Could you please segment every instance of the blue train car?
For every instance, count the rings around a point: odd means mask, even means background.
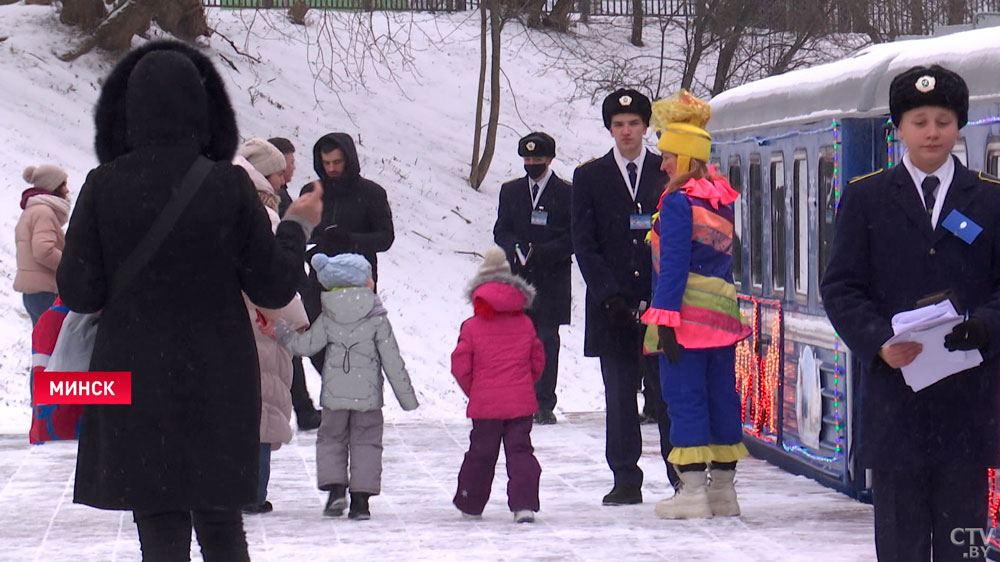
[[[942,64],[964,76],[970,88],[970,119],[954,152],[967,166],[997,175],[1000,153],[1000,34],[996,28],[969,31],[946,36],[870,46],[842,60],[753,82],[725,92],[711,100],[713,115],[708,127],[713,136],[712,164],[742,193],[737,203],[734,273],[742,308],[753,326],[753,334],[737,350],[737,379],[742,398],[746,444],[754,455],[863,500],[870,499],[870,480],[852,459],[852,445],[858,437],[854,393],[858,367],[826,318],[818,288],[828,257],[841,189],[851,178],[899,163],[902,148],[888,114],[888,89],[893,76],[914,65]]]

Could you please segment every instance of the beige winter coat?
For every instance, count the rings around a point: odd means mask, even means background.
[[[15,228],[16,258],[17,268],[13,285],[15,291],[28,294],[47,292],[58,293],[55,274],[60,261],[65,243],[65,237],[62,227],[69,219],[70,201],[55,195],[35,195],[27,200],[25,209],[22,213]]]
[[[309,326],[308,318],[298,295],[286,306],[277,310],[260,308],[252,304],[244,295],[253,326],[261,378],[261,409],[260,442],[272,444],[272,451],[280,448],[281,444],[290,442],[292,438],[290,423],[292,408],[290,389],[292,381],[292,354],[269,335],[277,323],[283,323],[294,331]],[[237,156],[233,163],[244,168],[253,182],[262,200],[274,201],[275,206],[278,200],[269,182],[241,156]],[[272,230],[276,229],[280,220],[275,209],[266,204],[265,208],[272,222]]]

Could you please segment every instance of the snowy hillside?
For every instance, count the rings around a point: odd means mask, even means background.
[[[386,187],[395,218],[396,242],[380,259],[380,289],[423,406],[411,416],[464,417],[464,400],[449,373],[449,357],[461,322],[471,311],[461,294],[478,261],[467,252],[482,251],[491,241],[499,184],[524,173],[516,149],[516,139],[533,129],[545,129],[557,139],[559,156],[553,166],[559,176],[569,179],[576,164],[608,151],[611,139],[600,120],[599,107],[579,101],[567,105],[559,93],[573,90],[568,77],[551,71],[540,77],[545,60],[534,43],[524,37],[505,48],[504,71],[516,91],[505,88],[497,151],[488,179],[479,193],[465,183],[471,152],[478,70],[478,22],[467,14],[440,16],[400,14],[387,17],[409,24],[413,71],[396,66],[397,85],[380,81],[375,70],[368,68],[367,87],[335,95],[315,82],[309,63],[318,53],[307,41],[318,33],[315,25],[305,28],[285,22],[281,11],[255,13],[209,10],[209,23],[238,46],[240,52],[218,35],[202,42],[227,81],[243,136],[286,136],[297,146],[298,167],[291,192],[315,177],[310,156],[314,140],[329,131],[351,132],[358,145],[363,174]],[[11,284],[15,270],[13,229],[18,217],[24,167],[54,162],[67,169],[71,191],[77,193],[89,169],[94,167],[92,110],[104,76],[114,64],[114,56],[93,51],[72,63],[62,63],[55,55],[80,40],[73,29],[60,25],[52,7],[15,5],[0,8],[0,83],[0,108],[7,141],[0,148],[1,205],[0,214],[0,354],[0,432],[26,432],[28,419],[27,376],[30,358],[30,322]],[[582,358],[583,286],[575,267],[573,326],[563,329],[559,410],[591,411],[603,408],[602,386],[597,361]],[[387,416],[403,415],[390,398]],[[312,377],[308,384],[315,395],[319,379]],[[351,25],[350,16],[341,16],[344,26]]]

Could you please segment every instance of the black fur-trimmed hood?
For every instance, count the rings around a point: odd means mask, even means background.
[[[151,144],[169,144],[196,141],[203,155],[215,161],[229,161],[234,157],[238,143],[238,133],[235,116],[221,77],[210,60],[193,46],[175,40],[158,40],[146,44],[126,54],[109,74],[102,89],[95,111],[95,146],[99,162],[107,163],[139,146]]]

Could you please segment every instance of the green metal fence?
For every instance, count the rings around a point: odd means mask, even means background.
[[[463,11],[467,9],[466,0],[305,0],[306,5],[311,8],[333,10],[358,11]],[[207,7],[241,9],[288,9],[294,4],[296,0],[204,0],[203,4]]]

